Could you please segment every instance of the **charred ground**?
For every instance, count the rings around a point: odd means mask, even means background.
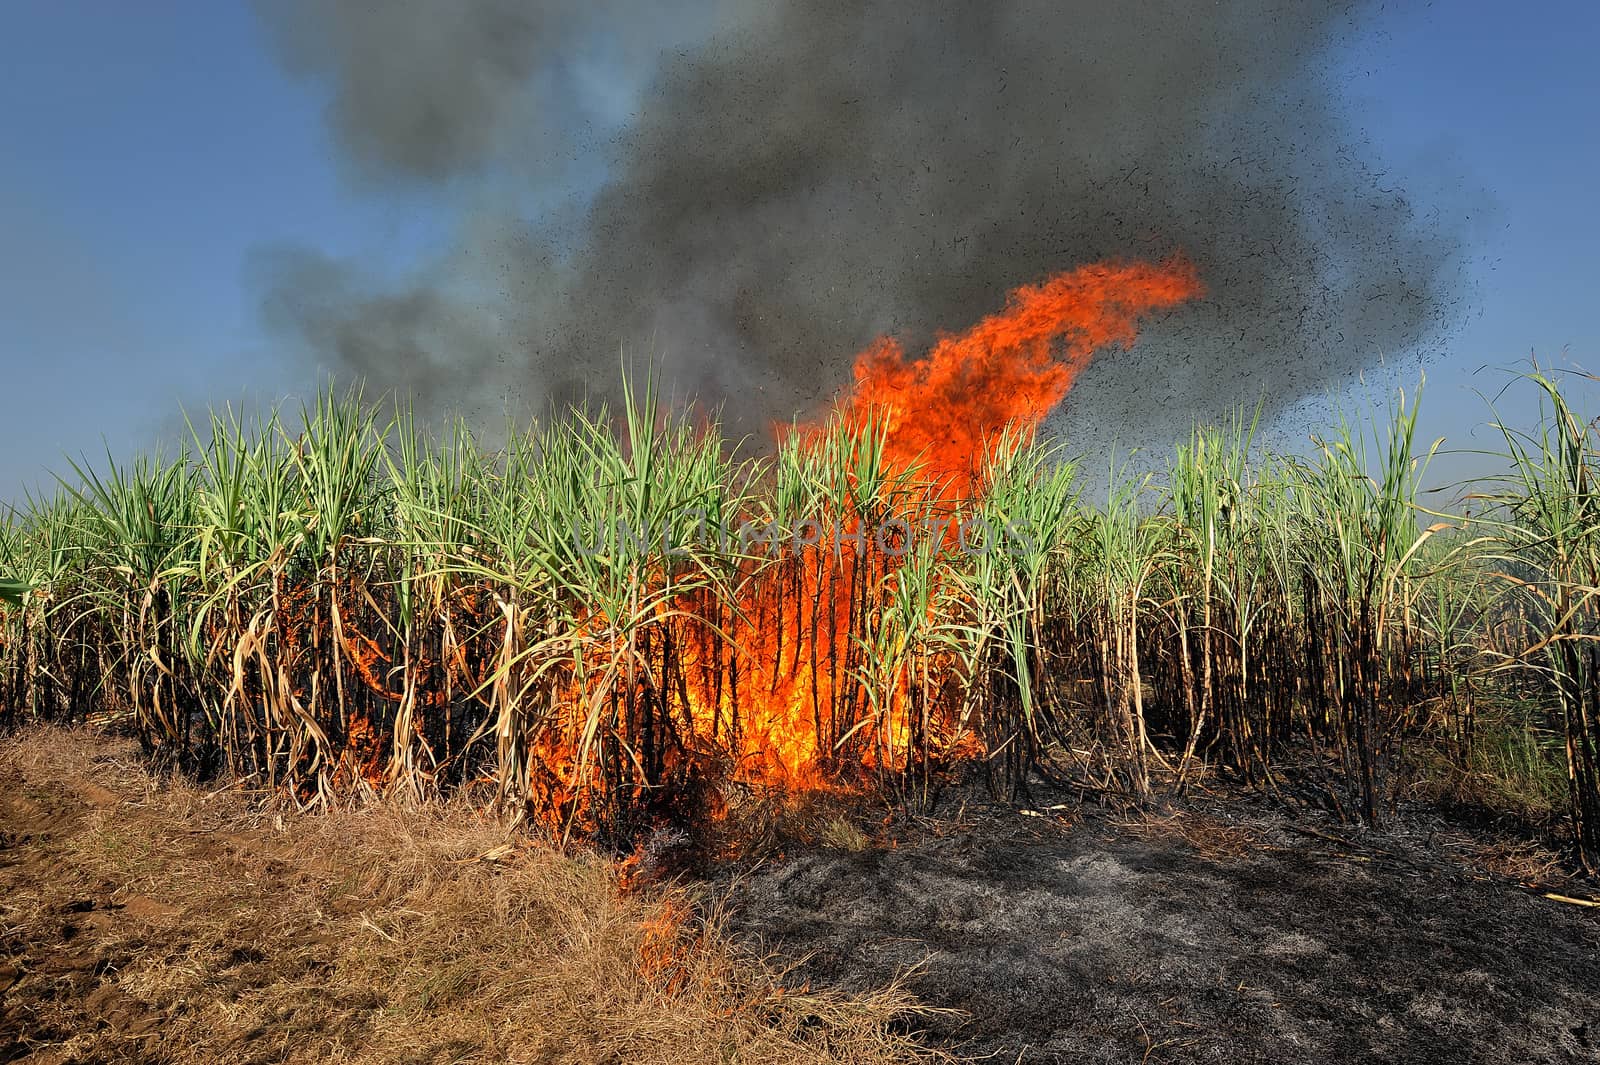
[[[1076,804],[1038,816],[991,808],[933,820],[856,851],[819,847],[756,868],[736,884],[737,931],[800,961],[797,977],[822,985],[869,989],[909,971],[905,984],[924,1004],[962,1011],[929,1019],[929,1037],[959,1053],[1010,1062],[1555,1062],[1600,1060],[1600,911],[1544,896],[1583,888],[1549,882],[1552,866],[1533,859],[1538,847],[1415,810],[1387,830],[1354,832],[1330,820],[1291,818],[1260,803],[1233,799],[1195,802],[1162,815],[1127,817]]]

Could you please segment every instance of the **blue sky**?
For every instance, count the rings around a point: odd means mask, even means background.
[[[1463,302],[1461,327],[1444,358],[1429,367],[1421,428],[1461,449],[1493,447],[1496,435],[1484,426],[1486,407],[1475,391],[1497,394],[1508,380],[1492,368],[1525,361],[1535,351],[1542,361],[1600,371],[1600,327],[1594,314],[1600,220],[1592,191],[1600,163],[1600,70],[1593,58],[1600,36],[1600,7],[1566,0],[1521,5],[1462,0],[1440,3],[1390,4],[1379,31],[1350,51],[1346,82],[1353,111],[1399,179],[1421,192],[1444,183],[1444,195],[1471,196],[1483,205],[1476,214],[1474,283]],[[1495,404],[1507,423],[1526,425],[1535,417],[1531,389],[1514,389]],[[1440,461],[1435,474],[1472,469],[1471,461]],[[1595,389],[1577,390],[1595,416]]]
[[[293,244],[403,267],[445,237],[443,218],[423,195],[358,193],[342,182],[322,120],[322,102],[313,88],[282,73],[249,7],[231,1],[129,4],[9,1],[0,7],[0,331],[0,394],[8,397],[0,430],[0,498],[13,497],[72,453],[125,452],[173,431],[180,405],[288,391],[300,382],[261,329],[249,273],[252,254],[269,245]],[[1592,291],[1600,221],[1590,189],[1600,168],[1594,109],[1600,98],[1600,11],[1578,0],[1519,5],[1463,0],[1453,3],[1389,5],[1374,26],[1341,57],[1341,75],[1356,122],[1370,134],[1396,179],[1426,203],[1430,196],[1474,204],[1476,265],[1449,354],[1429,367],[1425,427],[1461,446],[1488,443],[1475,388],[1496,391],[1504,377],[1472,371],[1538,353],[1600,368]],[[1503,410],[1513,421],[1528,411],[1514,399]]]
[[[9,396],[0,462],[0,499],[38,481],[42,466],[61,470],[63,454],[103,453],[102,440],[119,454],[173,431],[181,408],[252,393],[279,395],[295,383],[260,329],[256,299],[247,277],[253,251],[288,242],[376,261],[408,262],[439,235],[426,201],[357,196],[340,181],[323,131],[321,100],[283,74],[265,44],[255,15],[241,3],[164,3],[130,6],[107,3],[6,4],[0,43],[0,126],[6,146],[0,175],[0,370]]]

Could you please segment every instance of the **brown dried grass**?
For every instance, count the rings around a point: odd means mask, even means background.
[[[38,728],[0,747],[0,771],[14,778],[41,815],[5,873],[4,914],[21,977],[9,997],[27,1004],[17,1045],[61,1060],[631,1063],[913,1062],[932,1056],[905,1033],[918,1008],[899,987],[851,996],[786,985],[782,968],[731,943],[712,902],[683,887],[624,890],[612,863],[517,836],[482,812],[459,804],[409,810],[383,805],[319,816],[288,815],[259,797],[151,779],[131,749],[88,732]],[[67,950],[87,955],[66,986],[45,972],[51,958]],[[90,909],[70,943],[59,943],[62,911]]]
[[[1253,827],[1195,811],[1174,811],[1167,813],[1139,813],[1116,822],[1120,830],[1136,838],[1154,840],[1180,839],[1200,856],[1214,860],[1237,859],[1262,846],[1261,834]]]

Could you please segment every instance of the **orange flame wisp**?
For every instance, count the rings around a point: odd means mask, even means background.
[[[1096,263],[1053,276],[1041,284],[1022,286],[1011,293],[1004,309],[961,334],[941,336],[925,358],[908,360],[899,341],[882,337],[856,358],[854,390],[845,402],[850,410],[887,418],[887,445],[891,459],[903,468],[920,459],[933,479],[946,479],[941,491],[948,498],[970,495],[974,465],[991,439],[1008,425],[1037,426],[1061,400],[1097,350],[1114,345],[1128,347],[1137,337],[1138,318],[1152,311],[1172,307],[1201,294],[1195,269],[1185,260],[1176,257],[1163,263]]]

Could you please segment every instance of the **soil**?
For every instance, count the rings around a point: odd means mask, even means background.
[[[196,794],[148,778],[133,747],[124,741],[63,734],[83,775],[69,781],[19,765],[10,747],[0,756],[0,1063],[151,1065],[202,1060],[255,1063],[327,1060],[331,1052],[360,1046],[382,1004],[361,982],[336,979],[342,947],[362,931],[338,885],[340,871],[316,867],[268,825],[253,827],[195,802],[186,816],[180,798]]]
[[[72,1060],[70,1056],[31,1052],[37,1048],[65,1043],[77,1033],[55,1022],[68,1002],[74,1028],[115,1029],[125,1037],[133,1061],[139,1059],[138,1046],[160,1026],[163,1014],[119,990],[113,976],[136,952],[154,947],[171,908],[138,895],[114,902],[117,885],[91,883],[62,873],[59,847],[85,829],[85,815],[94,808],[115,808],[120,797],[97,785],[87,783],[75,793],[32,785],[12,765],[0,765],[0,901],[7,925],[0,937],[0,1062]],[[117,932],[130,926],[148,925],[152,935],[131,941]]]
[[[924,1019],[928,1037],[953,1051],[998,1062],[1278,1062],[1515,1063],[1600,1061],[1600,909],[1559,901],[1474,865],[1472,855],[1495,852],[1494,842],[1413,817],[1399,830],[1358,832],[1234,803],[1132,821],[1080,810],[1047,814],[990,811],[977,818],[937,823],[859,851],[813,850],[745,872],[732,887],[738,931],[795,960],[794,979],[852,989],[900,979],[923,1004],[961,1011]]]

